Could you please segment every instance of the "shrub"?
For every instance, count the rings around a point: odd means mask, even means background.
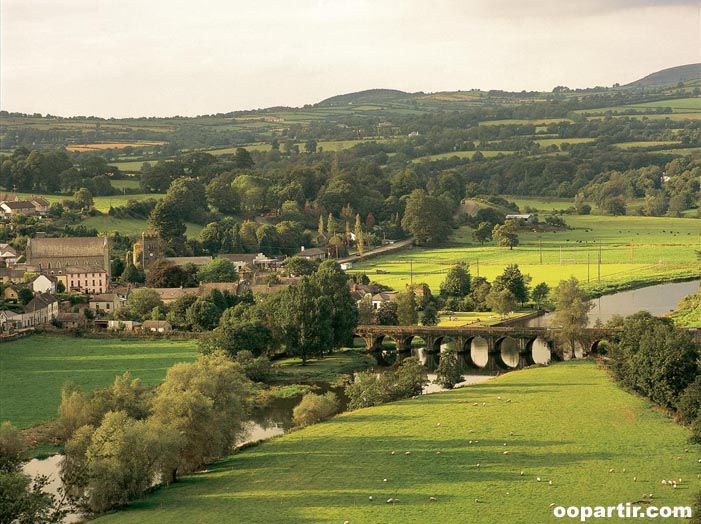
[[[686,424],[690,423],[701,416],[701,376],[699,376],[686,388],[680,396],[677,402],[677,407],[681,420]]]
[[[317,423],[329,418],[338,412],[339,406],[336,395],[331,391],[323,395],[312,393],[305,394],[301,401],[293,410],[293,419],[295,423],[300,426],[305,426]]]

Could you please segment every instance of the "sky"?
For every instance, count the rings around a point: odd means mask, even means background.
[[[387,88],[427,92],[475,89],[550,90],[555,86],[588,87],[628,83],[660,69],[701,61],[701,0],[579,0],[575,2],[557,0],[237,0],[0,0],[0,109],[65,116],[90,115],[105,117],[197,115],[276,106],[300,106],[336,95],[372,88]]]

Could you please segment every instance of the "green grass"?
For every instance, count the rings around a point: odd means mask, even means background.
[[[287,358],[274,361],[274,369],[276,381],[293,383],[302,382],[334,382],[340,375],[349,374],[354,371],[364,369],[375,364],[374,359],[361,350],[351,349],[344,349],[320,359],[309,359],[304,367],[300,358]]]
[[[636,216],[616,217],[591,215],[564,217],[568,225],[576,229],[553,232],[533,232],[523,228],[519,233],[520,245],[512,250],[492,244],[481,246],[473,241],[470,227],[462,227],[453,233],[450,248],[416,248],[375,258],[355,264],[351,272],[365,272],[373,280],[400,290],[413,278],[413,282],[426,282],[436,293],[449,267],[460,260],[470,263],[472,274],[486,277],[491,281],[510,263],[518,264],[522,272],[533,276],[533,285],[543,281],[554,287],[561,280],[574,275],[592,292],[599,294],[617,289],[674,279],[698,277],[698,268],[694,252],[701,246],[701,221],[691,218],[645,217]],[[601,245],[601,283],[597,282],[599,247]],[[389,272],[378,275],[377,270]]]
[[[80,223],[86,227],[96,229],[102,233],[107,233],[116,231],[122,234],[131,235],[139,234],[147,228],[147,219],[125,218],[117,218],[107,215],[86,218]],[[186,235],[190,238],[197,238],[204,227],[201,225],[188,222],[186,225]]]
[[[254,524],[331,524],[351,522],[422,524],[554,523],[551,505],[614,505],[637,500],[652,492],[656,505],[689,506],[701,485],[696,476],[701,448],[687,444],[689,432],[658,412],[652,405],[621,390],[592,362],[580,361],[510,373],[487,383],[344,414],[331,420],[284,436],[232,456],[209,467],[207,472],[190,476],[135,503],[130,508],[95,520],[99,524],[153,524],[172,521],[181,524],[218,524],[222,522]],[[685,479],[677,490],[660,485],[661,479]],[[395,506],[385,502],[389,497],[401,499]],[[511,399],[510,403],[497,400],[498,396]]]
[[[120,190],[125,189],[139,189],[140,185],[140,181],[137,179],[131,178],[133,179],[123,179],[111,180],[111,185],[115,188]]]
[[[107,213],[110,207],[115,207],[124,206],[130,200],[141,200],[149,198],[160,199],[164,197],[164,194],[150,193],[139,193],[141,194],[101,196],[93,197],[95,209],[103,213]],[[54,195],[40,194],[50,202],[59,202],[72,199],[72,195]],[[39,193],[17,193],[18,197],[21,199],[34,195],[39,195]]]
[[[96,387],[110,385],[116,376],[128,371],[148,385],[156,385],[164,379],[167,369],[177,362],[195,360],[197,353],[195,341],[92,339],[34,335],[20,340],[0,344],[0,420],[9,420],[20,429],[55,419],[60,401],[60,391],[65,381],[71,381],[87,392],[92,392]]]

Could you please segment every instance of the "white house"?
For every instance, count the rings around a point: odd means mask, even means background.
[[[16,264],[18,257],[16,250],[13,247],[6,243],[0,243],[0,260],[4,261],[7,266],[13,266]]]
[[[48,293],[52,294],[56,292],[56,283],[57,281],[55,277],[52,278],[42,274],[38,276],[33,280],[32,285],[32,290],[36,293]]]

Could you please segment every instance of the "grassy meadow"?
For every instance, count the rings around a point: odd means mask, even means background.
[[[164,379],[167,369],[177,362],[194,360],[197,355],[196,341],[93,339],[34,335],[30,337],[0,344],[0,421],[9,420],[20,429],[55,419],[60,401],[60,390],[65,382],[70,381],[89,392],[98,387],[106,386],[113,382],[114,377],[128,371],[148,385],[156,385]]]
[[[405,523],[477,524],[554,522],[551,505],[611,505],[640,500],[653,493],[655,505],[690,506],[701,485],[697,477],[701,447],[688,445],[689,432],[663,415],[648,402],[622,391],[592,361],[574,361],[545,368],[534,368],[510,373],[482,384],[343,414],[329,421],[281,437],[229,457],[177,483],[161,489],[123,510],[94,520],[96,524],[153,524],[172,521],[182,524],[218,524],[222,522],[264,524]],[[684,479],[677,489],[661,485],[661,479]],[[400,499],[396,504],[385,503],[390,498]]]
[[[449,247],[437,248],[419,247],[354,264],[352,272],[366,272],[371,279],[401,290],[408,282],[425,282],[436,292],[450,266],[459,261],[469,262],[472,275],[480,275],[492,280],[501,273],[507,264],[517,263],[522,272],[533,276],[533,285],[543,281],[552,286],[574,274],[592,293],[603,293],[615,289],[638,286],[660,281],[698,276],[698,267],[694,250],[701,247],[701,220],[689,218],[647,217],[635,216],[615,217],[591,215],[587,216],[564,216],[565,220],[572,229],[552,232],[534,232],[523,228],[519,233],[520,245],[512,250],[489,243],[481,246],[472,239],[472,229],[466,226],[454,231]],[[542,210],[549,209],[536,199],[527,201]],[[550,201],[552,208],[566,207],[564,201]],[[598,264],[599,252],[601,256],[600,270]]]

